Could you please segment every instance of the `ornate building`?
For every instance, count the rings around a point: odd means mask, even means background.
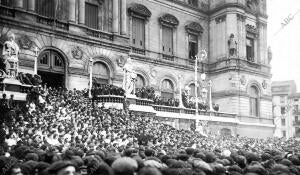
[[[128,56],[132,58],[138,81],[137,86],[149,86],[154,87],[157,94],[167,98],[173,97],[180,98],[181,91],[185,86],[195,87],[194,74],[195,55],[201,50],[206,50],[208,54],[207,59],[199,65],[198,74],[206,71],[208,79],[212,80],[212,97],[214,102],[220,105],[220,114],[199,115],[200,120],[209,120],[208,127],[212,131],[218,132],[229,131],[233,134],[246,135],[254,137],[265,137],[273,135],[274,125],[272,115],[272,105],[270,81],[271,77],[267,45],[267,29],[266,0],[13,0],[0,0],[0,45],[4,42],[9,32],[15,33],[20,46],[19,67],[22,72],[34,73],[34,61],[37,56],[38,68],[38,73],[48,85],[81,89],[88,88],[89,80],[89,60],[93,59],[93,77],[100,83],[109,83],[122,87],[123,73],[122,66]],[[186,128],[190,126],[191,115],[179,113],[173,113],[160,111],[156,115],[171,118],[169,122],[177,127]]]

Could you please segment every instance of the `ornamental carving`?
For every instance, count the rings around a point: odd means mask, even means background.
[[[129,6],[128,11],[131,15],[133,13],[137,15],[143,16],[143,17],[147,18],[151,17],[152,13],[151,12],[148,8],[141,4],[135,4],[137,3],[133,4],[130,8]]]
[[[74,46],[76,47],[73,47],[71,51],[73,58],[78,59],[76,60],[81,60],[83,55],[83,51],[82,50],[79,46]]]
[[[165,24],[169,25],[174,26],[174,27],[178,25],[179,23],[178,19],[174,16],[170,14],[164,14],[163,16],[159,18],[159,20],[161,24]]]
[[[263,80],[262,85],[263,88],[266,89],[267,89],[268,85],[266,80]]]
[[[24,36],[21,36],[19,40],[19,44],[22,49],[30,49],[31,48],[33,43],[27,35],[22,35]]]
[[[203,28],[200,24],[196,22],[193,22],[187,25],[185,26],[187,27],[185,27],[188,33],[191,33],[202,34],[204,29]]]
[[[245,76],[243,74],[242,77],[241,76],[240,81],[242,85],[246,85],[246,83],[247,81]]]
[[[124,56],[121,55],[117,60],[117,65],[122,68],[123,68],[123,67],[125,64],[125,60]]]
[[[246,24],[246,29],[247,35],[246,33],[247,37],[251,37],[254,38],[258,37],[258,31],[256,27],[252,25],[248,24]]]
[[[258,7],[258,0],[247,0],[246,3],[247,8],[255,12],[257,11]]]
[[[215,20],[217,24],[225,21],[226,19],[226,15],[221,15],[223,16],[216,17]]]

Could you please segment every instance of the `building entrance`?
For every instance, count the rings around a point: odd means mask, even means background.
[[[48,87],[58,88],[59,87],[65,87],[65,63],[60,54],[55,51],[51,50],[47,50],[43,52],[39,55],[38,62],[38,73],[41,77],[42,81],[42,85],[46,83]]]

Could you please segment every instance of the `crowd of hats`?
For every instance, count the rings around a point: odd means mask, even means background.
[[[103,95],[109,95],[124,96],[125,90],[121,88],[113,85],[111,84],[98,84],[94,83],[91,91],[93,97],[95,97]]]
[[[87,97],[87,91],[69,90],[62,89],[58,90],[44,87],[38,90],[39,97],[37,101],[28,102],[25,109],[23,109],[1,127],[0,138],[4,130],[5,138],[0,148],[0,174],[9,175],[12,168],[17,166],[21,168],[23,174],[28,175],[40,174],[45,175],[52,175],[69,166],[75,167],[78,174],[100,175],[104,174],[127,175],[137,174],[142,175],[236,175],[300,175],[300,163],[299,142],[295,138],[287,139],[282,138],[256,139],[243,137],[221,136],[213,131],[207,132],[208,138],[195,131],[179,130],[161,122],[160,118],[142,116],[132,113],[127,114],[122,110],[106,108],[91,101]]]

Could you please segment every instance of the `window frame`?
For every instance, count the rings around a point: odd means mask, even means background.
[[[249,112],[250,116],[259,117],[260,117],[260,92],[258,87],[254,85],[251,85],[249,89]],[[255,96],[253,93],[252,95],[252,90],[255,90]]]
[[[161,83],[161,91],[160,89],[161,93],[161,97],[165,98],[164,97],[163,94],[171,94],[169,95],[173,97],[170,98],[175,98],[175,87],[174,82],[170,79],[166,78],[162,80]],[[164,81],[169,81],[171,86],[172,86],[172,89],[165,89],[163,85],[164,85]]]
[[[110,75],[111,73],[108,65],[101,61],[97,61],[93,63],[93,68],[92,77],[93,79],[97,79],[101,81],[106,81],[108,85],[110,82],[111,84],[111,77]],[[106,68],[107,72],[107,77],[104,76],[100,74],[95,74],[94,71],[95,70],[94,67],[96,64],[101,64]],[[99,75],[100,76],[95,76],[95,75]]]
[[[102,28],[102,24],[100,24],[99,20],[100,18],[98,17],[103,16],[102,13],[103,10],[101,9],[102,5],[102,3],[98,2],[98,3],[87,1],[85,1],[85,16],[84,23],[85,21],[84,25],[89,28],[96,30],[98,30]],[[87,16],[87,5],[89,5],[93,6],[97,8],[96,11],[96,17],[95,19],[97,20],[95,26],[97,27],[95,28],[92,26],[88,26],[87,21],[88,21],[87,18],[88,14]]]

